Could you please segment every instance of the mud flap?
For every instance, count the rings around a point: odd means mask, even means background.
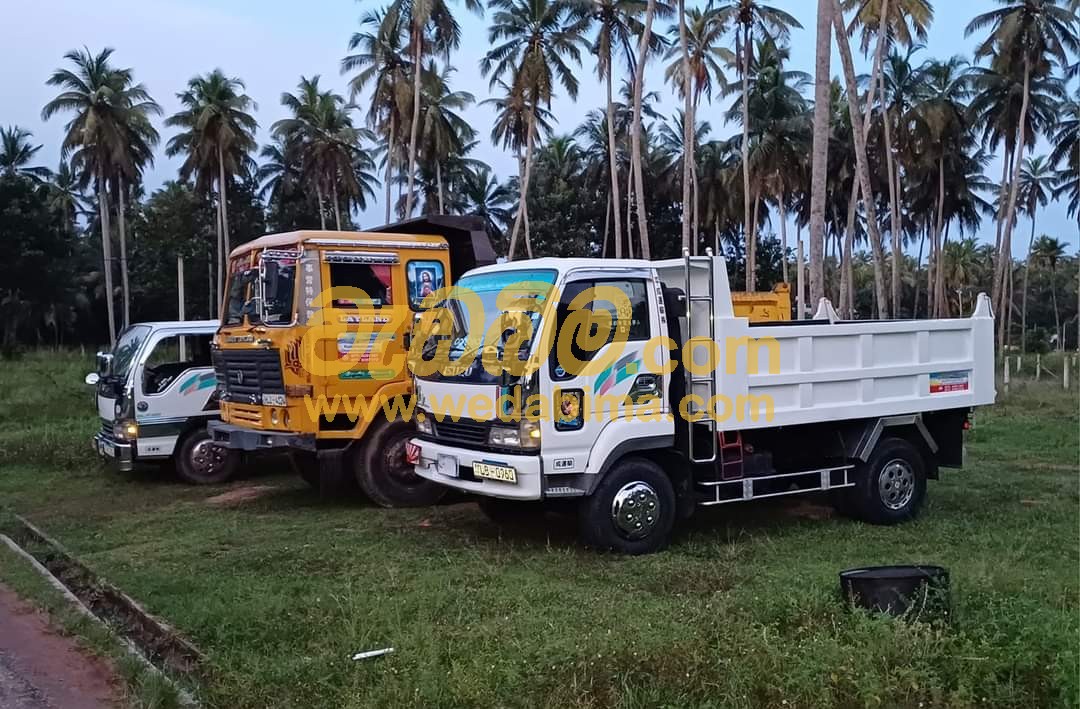
[[[352,489],[353,479],[352,472],[346,464],[346,456],[349,448],[325,450],[318,451],[317,455],[319,466],[319,487],[320,497],[325,498],[339,497],[347,493]]]

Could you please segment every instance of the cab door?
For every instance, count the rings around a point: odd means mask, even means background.
[[[212,418],[218,415],[215,376],[211,361],[211,341],[214,333],[183,333],[161,331],[156,333],[148,343],[134,373],[135,418],[139,426],[138,455],[146,457],[171,455],[177,436],[186,430],[192,417]]]
[[[651,420],[661,422],[667,409],[666,378],[649,370],[644,359],[661,309],[651,272],[641,269],[615,275],[608,271],[573,276],[564,284],[556,310],[557,328],[547,365],[542,375],[546,382],[542,390],[551,393],[551,418],[542,427],[542,450],[545,474],[586,473],[592,451],[617,445],[611,442],[649,434]],[[588,329],[593,344],[576,342],[575,333],[583,327]],[[579,369],[565,356],[567,352],[587,366]]]

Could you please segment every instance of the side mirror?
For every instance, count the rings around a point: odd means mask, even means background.
[[[99,352],[96,354],[97,374],[102,375],[107,374],[111,366],[113,355],[111,352]]]
[[[85,384],[91,386],[95,386],[99,383],[100,378],[99,374],[95,372],[91,372],[86,375],[84,379]]]

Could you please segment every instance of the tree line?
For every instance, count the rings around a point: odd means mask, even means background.
[[[111,50],[72,50],[46,81],[57,93],[42,109],[42,120],[65,120],[61,165],[54,172],[37,165],[31,131],[14,125],[0,131],[0,227],[19,252],[3,294],[4,343],[85,339],[140,318],[175,315],[175,256],[188,259],[189,313],[217,314],[230,248],[269,229],[352,228],[381,191],[385,222],[421,213],[481,215],[506,257],[553,255],[658,258],[711,248],[727,256],[733,277],[749,291],[794,279],[801,318],[820,297],[829,296],[845,317],[940,317],[968,310],[978,289],[991,292],[999,324],[999,345],[1028,346],[1029,336],[1063,345],[1076,318],[1077,264],[1059,237],[1037,234],[1038,211],[1057,199],[1080,217],[1080,90],[1069,88],[1079,71],[1077,0],[1004,0],[997,9],[973,17],[965,31],[978,39],[973,57],[930,57],[923,44],[934,16],[930,0],[818,0],[815,75],[790,68],[789,35],[802,25],[794,15],[755,0],[712,1],[689,7],[677,0],[466,0],[464,10],[486,17],[490,46],[477,68],[488,81],[494,120],[486,137],[462,115],[478,98],[452,87],[462,29],[450,0],[396,0],[362,14],[339,67],[348,80],[348,96],[323,87],[320,76],[303,77],[279,98],[289,117],[270,125],[270,143],[258,145],[255,105],[242,80],[217,69],[193,77],[177,96],[182,110],[167,117],[131,68],[119,68]],[[550,106],[559,91],[576,100],[581,68],[594,70],[606,96],[580,127],[559,126]],[[182,158],[178,177],[147,197],[142,184],[165,132],[164,154]],[[502,181],[475,154],[484,138],[515,155],[518,173]],[[1021,218],[1031,221],[1024,259],[1012,259],[1013,234]],[[657,107],[667,91],[682,101],[673,115],[661,115]],[[972,236],[985,224],[994,224],[995,243],[979,245]],[[664,85],[646,85],[648,63],[662,65]],[[856,50],[873,67],[867,76],[855,73]],[[829,62],[834,41],[842,61],[836,79]],[[985,174],[994,156],[1002,157],[1001,175]],[[1051,144],[1047,155],[1031,155],[1041,138]],[[1054,313],[1044,312],[1048,289]]]

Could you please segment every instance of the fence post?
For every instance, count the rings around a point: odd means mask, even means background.
[[[1070,374],[1071,364],[1068,357],[1065,357],[1063,363],[1063,389],[1068,391],[1070,383]]]
[[[1036,359],[1036,365],[1035,380],[1039,381],[1041,377],[1041,369],[1042,371],[1041,362],[1041,353],[1038,353]]]
[[[1007,396],[1009,392],[1010,374],[1010,362],[1007,356],[1004,359],[1004,371],[1003,375],[1004,391]]]

